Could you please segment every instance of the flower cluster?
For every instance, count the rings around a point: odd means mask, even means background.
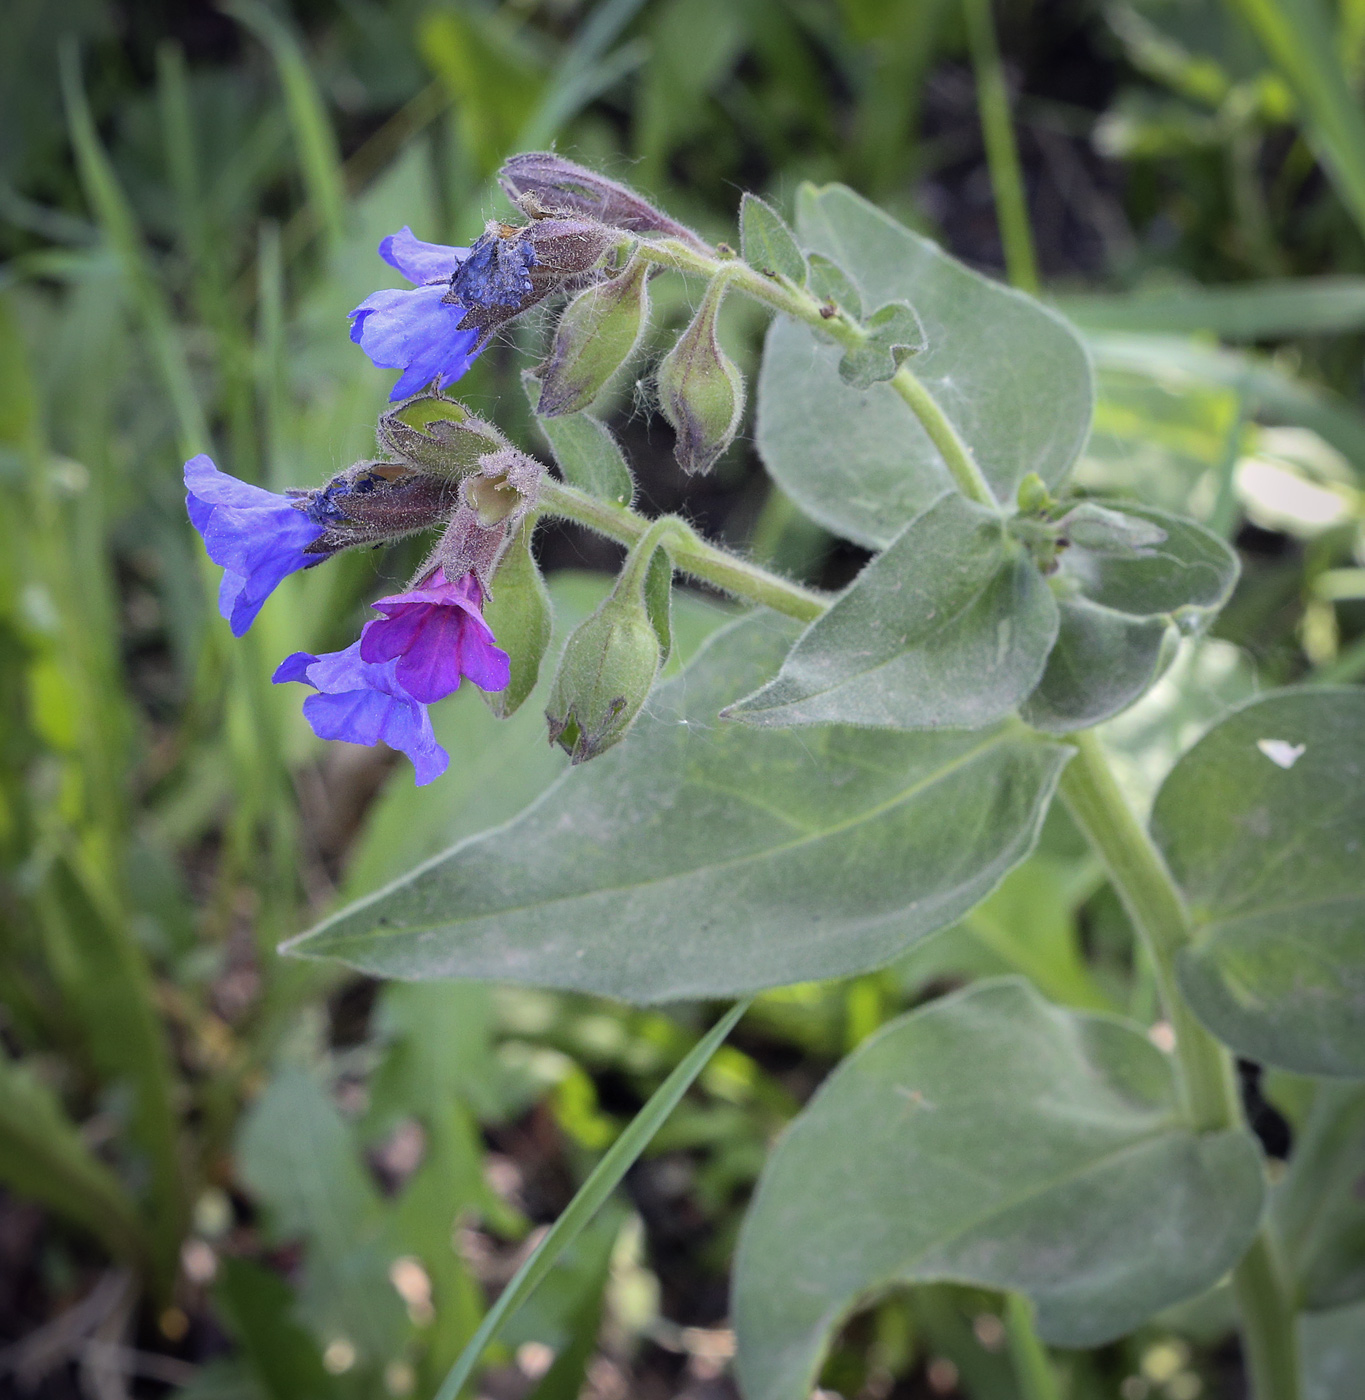
[[[378,367],[400,371],[389,398],[400,405],[380,419],[380,442],[393,460],[360,463],[316,490],[278,494],[230,477],[203,454],[185,464],[188,512],[212,559],[224,568],[218,606],[238,637],[251,626],[268,597],[286,576],[321,563],[342,549],[388,542],[420,530],[442,527],[441,541],[409,590],[379,599],[355,644],[334,653],[294,652],[275,671],[276,683],[299,681],[314,688],[302,710],[318,736],[372,745],[382,742],[410,756],[420,785],[444,773],[450,759],[435,737],[427,706],[457,690],[465,678],[488,693],[506,690],[511,664],[482,615],[490,580],[512,533],[535,501],[541,467],[441,392],[463,376],[500,327],[555,291],[573,292],[602,278],[627,222],[586,213],[570,199],[549,210],[529,192],[518,201],[530,221],[516,226],[492,222],[470,248],[423,243],[406,227],[381,241],[378,254],[413,286],[374,292],[351,312],[351,337]],[[546,188],[538,166],[536,189]]]

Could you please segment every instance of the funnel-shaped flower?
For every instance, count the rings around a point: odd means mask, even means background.
[[[372,606],[385,616],[365,624],[359,654],[369,663],[396,662],[396,680],[414,699],[431,704],[456,690],[465,676],[486,692],[502,691],[510,681],[509,655],[496,646],[493,632],[482,616],[483,591],[472,571],[450,583],[439,566],[414,590],[377,600]]]
[[[229,620],[233,634],[240,637],[250,627],[268,597],[286,575],[322,562],[331,552],[307,550],[325,533],[326,525],[301,502],[258,488],[219,471],[208,455],[200,454],[185,463],[184,478],[190,519],[203,538],[209,557],[225,569],[219,593],[219,611]]]
[[[292,654],[275,670],[274,683],[300,681],[313,686],[319,692],[303,701],[303,713],[318,737],[372,746],[380,742],[406,754],[415,766],[417,786],[427,784],[444,773],[450,760],[447,752],[436,740],[426,705],[410,696],[396,678],[397,661],[371,665],[360,656],[362,643],[358,641],[343,651],[319,656],[301,652]]]
[[[318,737],[373,746],[380,741],[409,755],[420,786],[444,773],[449,756],[435,739],[426,705],[452,693],[466,677],[486,691],[502,691],[510,682],[509,656],[494,644],[493,633],[481,615],[483,592],[476,578],[468,573],[450,584],[439,566],[414,590],[378,600],[373,606],[386,615],[366,623],[359,640],[344,651],[319,655],[296,653],[284,661],[272,677],[276,683],[303,681],[320,692],[304,701],[303,712]]]
[[[382,240],[378,248],[381,257],[416,285],[412,289],[385,289],[372,294],[352,312],[351,340],[360,345],[376,366],[403,370],[391,393],[391,402],[405,398],[434,383],[438,389],[461,378],[479,351],[478,329],[459,329],[467,308],[445,300],[453,277],[469,255],[469,249],[421,242],[406,228]]]

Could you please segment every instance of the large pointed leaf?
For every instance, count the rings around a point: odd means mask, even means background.
[[[1014,711],[1039,681],[1057,632],[1057,607],[1049,587],[1022,546],[1010,538],[999,515],[950,491],[916,518],[797,642],[774,682],[729,709],[725,715],[772,727],[838,722],[881,728],[981,728]]]
[[[1327,688],[1283,692],[1254,701],[1224,719],[1178,763],[1162,787],[1153,812],[1153,832],[1190,904],[1196,927],[1193,945],[1179,956],[1180,982],[1195,1011],[1217,1036],[1249,1058],[1310,1074],[1365,1077],[1365,691]]]
[[[1051,732],[1063,732],[1099,723],[1126,708],[1147,691],[1173,656],[1179,635],[1198,629],[1227,602],[1239,574],[1236,554],[1219,538],[1194,522],[1152,508],[1124,504],[1121,512],[1162,529],[1165,539],[1132,554],[1107,552],[1075,543],[1062,553],[1054,584],[1060,600],[1061,628],[1041,682],[1021,712],[1028,723]]]
[[[843,186],[804,186],[797,195],[797,233],[803,247],[831,258],[858,283],[866,307],[906,301],[919,316],[927,343],[910,366],[964,439],[1001,502],[1012,502],[1020,480],[1032,471],[1054,485],[1064,477],[1088,436],[1094,389],[1085,350],[1066,322],[1039,303],[971,271]],[[862,391],[845,384],[838,371],[844,351],[801,324],[781,317],[770,328],[758,388],[758,443],[766,465],[784,489],[815,519],[837,533],[872,547],[884,546],[951,483],[939,453],[897,392],[886,383]]]
[[[601,758],[569,772],[519,819],[463,843],[294,942],[295,952],[332,956],[385,976],[490,978],[599,992],[638,1002],[709,996],[848,973],[884,963],[914,939],[952,922],[991,890],[1030,849],[1067,749],[1013,725],[982,733],[884,734],[840,727],[762,733],[717,722],[718,710],[770,676],[791,643],[793,624],[765,615],[742,620],[719,633],[677,679],[657,688],[627,741]]]
[[[951,1279],[1030,1294],[1044,1338],[1065,1345],[1095,1345],[1130,1330],[1161,1307],[1211,1287],[1244,1250],[1257,1228],[1263,1189],[1259,1151],[1245,1130],[1199,1135],[1182,1124],[1170,1064],[1135,1025],[1052,1007],[1021,979],[979,984],[893,1022],[860,1047],[823,1086],[771,1155],[743,1229],[736,1261],[733,1303],[740,1380],[747,1400],[806,1400],[833,1328],[868,1294],[897,1283]]]

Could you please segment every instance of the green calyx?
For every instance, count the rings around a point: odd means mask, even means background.
[[[676,433],[675,458],[684,470],[694,475],[709,470],[732,441],[739,426],[745,400],[744,382],[736,366],[722,351],[717,336],[717,315],[730,279],[723,272],[714,277],[696,316],[659,366],[656,375],[661,411]]]
[[[633,353],[647,324],[649,300],[647,286],[649,264],[634,256],[619,275],[582,291],[566,308],[558,324],[550,355],[540,370],[541,388],[536,412],[543,417],[555,417],[585,410]]]
[[[464,405],[436,394],[428,393],[416,396],[382,415],[378,425],[378,438],[382,447],[418,471],[445,477],[464,477],[478,471],[481,457],[508,447],[507,441],[496,427],[472,414]]]

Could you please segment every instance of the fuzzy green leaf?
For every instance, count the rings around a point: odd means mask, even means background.
[[[567,775],[514,822],[470,839],[292,943],[293,952],[338,958],[384,976],[486,978],[594,991],[637,1002],[729,995],[742,990],[846,974],[884,963],[917,938],[952,922],[991,890],[1029,850],[1068,749],[1022,732],[885,734],[838,727],[762,733],[717,722],[717,710],[771,676],[792,641],[793,625],[765,614],[738,622],[717,634],[678,679],[657,687],[625,743]]]
[[[1365,690],[1323,688],[1273,694],[1251,702],[1223,720],[1181,759],[1163,785],[1154,809],[1152,829],[1189,904],[1195,925],[1194,944],[1181,952],[1178,968],[1182,987],[1196,1013],[1224,1042],[1251,1059],[1308,1074],[1365,1077]]]
[[[766,275],[779,275],[798,285],[804,285],[807,274],[805,259],[790,229],[777,211],[761,199],[746,192],[742,198],[740,210],[741,245],[744,259],[755,270]]]
[[[826,255],[853,277],[871,306],[901,301],[913,306],[924,329],[926,348],[914,359],[914,372],[966,442],[999,499],[1013,501],[1019,482],[1032,471],[1054,486],[1064,478],[1088,436],[1094,393],[1088,359],[1077,336],[1061,318],[1030,298],[977,275],[842,186],[806,187],[798,193],[797,228],[802,247]],[[757,438],[767,468],[804,511],[834,532],[871,547],[883,547],[951,483],[939,453],[897,392],[885,384],[862,390],[848,386],[837,372],[843,352],[800,323],[778,317],[769,332],[758,389]]]
[[[1022,546],[1010,539],[999,516],[951,491],[919,515],[797,642],[774,682],[726,711],[726,716],[772,727],[836,722],[895,729],[948,728],[980,729],[1013,712],[1038,683],[1057,632],[1057,606],[1045,581]]]
[[[1160,529],[1161,542],[1124,551],[1116,541],[1106,548],[1094,530],[1089,548],[1075,540],[1061,555],[1053,581],[1060,608],[1060,631],[1041,681],[1022,709],[1023,717],[1037,728],[1060,733],[1099,723],[1131,705],[1154,684],[1174,656],[1179,635],[1201,628],[1229,599],[1240,569],[1235,553],[1214,534],[1191,521],[1155,509],[1124,504],[1122,513],[1128,520]]]
[[[806,1400],[832,1331],[862,1297],[893,1284],[946,1278],[1029,1294],[1044,1338],[1068,1346],[1092,1346],[1128,1332],[1161,1307],[1209,1288],[1237,1260],[1257,1229],[1263,1192],[1260,1153],[1246,1130],[1198,1135],[1182,1124],[1170,1063],[1133,1024],[1053,1007],[1021,979],[977,985],[884,1026],[828,1079],[770,1156],[740,1238],[732,1305],[739,1345],[739,1375],[747,1400]]]

